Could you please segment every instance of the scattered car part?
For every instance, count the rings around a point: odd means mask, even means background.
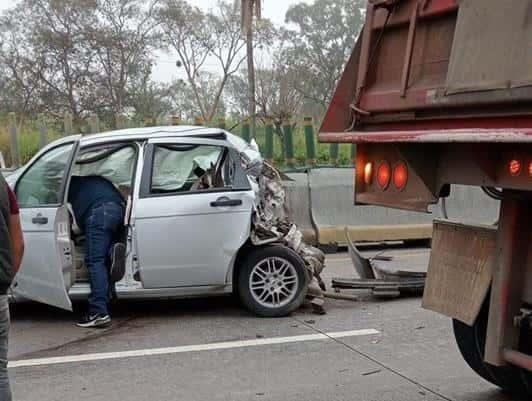
[[[392,273],[379,268],[373,261],[390,261],[392,258],[381,255],[377,255],[371,258],[365,258],[359,251],[350,237],[346,227],[345,233],[348,249],[355,270],[360,278],[359,279],[345,278],[333,278],[332,282],[332,286],[335,290],[346,289],[370,290],[372,295],[380,297],[398,297],[404,294],[421,294],[425,285],[426,272],[412,272],[400,270]]]

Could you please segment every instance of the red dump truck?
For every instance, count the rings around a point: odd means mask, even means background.
[[[441,198],[448,197],[454,184],[480,186],[490,196],[500,200],[500,219],[492,226],[467,225],[462,222],[434,221],[430,263],[423,301],[424,307],[452,318],[455,337],[464,359],[479,375],[508,391],[532,395],[532,4],[531,0],[370,0],[367,7],[366,22],[334,95],[320,131],[320,141],[330,143],[357,143],[354,202],[425,212]]]

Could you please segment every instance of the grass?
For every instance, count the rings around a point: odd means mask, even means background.
[[[29,120],[19,125],[17,134],[21,163],[27,162],[40,148],[40,140],[39,129],[36,121]],[[303,127],[299,124],[294,130],[293,135],[296,167],[302,167],[307,165],[307,160],[305,138]],[[7,119],[0,117],[0,150],[3,154],[8,165],[11,165],[11,156],[10,147],[11,139],[9,125]],[[316,159],[318,165],[330,165],[329,153],[330,145],[317,143],[317,137],[315,134],[316,148]],[[46,121],[48,142],[62,137],[62,126],[55,120]],[[281,167],[285,167],[285,162],[282,150],[281,138],[274,133],[274,161],[277,166]],[[351,146],[347,144],[339,144],[338,164],[342,166],[347,166],[351,164],[350,160]],[[262,153],[265,149],[265,131],[264,126],[258,125],[256,139]],[[240,128],[236,128],[232,132],[238,135],[240,134]],[[230,122],[226,126],[231,127]]]

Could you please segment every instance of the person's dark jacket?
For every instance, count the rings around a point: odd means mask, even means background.
[[[99,176],[73,176],[70,183],[69,194],[68,198],[69,202],[72,206],[76,220],[81,229],[84,229],[84,223],[89,211],[93,208],[108,202],[112,202],[123,206],[124,200],[117,188],[108,180]]]
[[[12,213],[12,209],[15,205],[11,205],[10,194],[10,190],[2,174],[0,174],[0,295],[5,295],[11,284],[14,276],[13,261],[11,241],[9,230],[9,225],[10,217]]]

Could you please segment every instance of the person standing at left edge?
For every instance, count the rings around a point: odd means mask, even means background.
[[[8,338],[10,325],[9,304],[7,292],[14,278],[20,267],[24,251],[24,243],[22,230],[20,221],[18,204],[15,196],[2,175],[0,173],[0,401],[11,401],[12,397],[8,375],[7,362],[8,348]]]

